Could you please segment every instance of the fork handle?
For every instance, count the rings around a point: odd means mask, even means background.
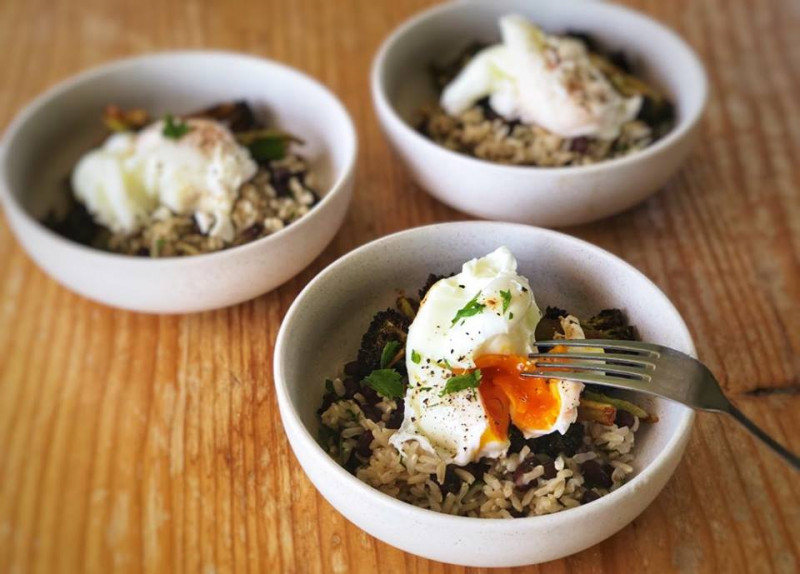
[[[731,403],[727,412],[759,439],[788,462],[795,470],[800,470],[800,458],[780,444],[755,424]]]

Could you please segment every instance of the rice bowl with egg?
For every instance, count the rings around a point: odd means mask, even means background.
[[[487,256],[467,262],[459,275],[432,278],[420,292],[421,303],[412,297],[400,296],[396,309],[377,313],[363,339],[358,359],[345,366],[343,376],[326,381],[326,393],[318,413],[321,421],[319,442],[330,455],[361,480],[384,493],[415,506],[449,514],[486,518],[509,518],[547,514],[589,503],[620,487],[633,471],[635,434],[642,422],[658,420],[638,406],[562,380],[523,378],[517,375],[531,365],[526,358],[537,340],[565,337],[582,339],[587,331],[591,338],[634,338],[635,330],[626,323],[618,310],[607,310],[583,322],[560,309],[550,308],[541,315],[527,279],[516,274],[516,259],[502,247]]]

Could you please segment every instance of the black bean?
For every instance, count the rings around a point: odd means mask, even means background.
[[[451,464],[447,466],[443,483],[439,487],[442,494],[444,496],[449,493],[454,493],[458,492],[462,483],[462,479],[455,474],[455,470],[456,466]],[[437,482],[437,478],[435,474],[431,476],[431,480],[435,483]]]
[[[349,376],[358,377],[360,373],[361,369],[359,363],[356,361],[352,361],[345,364],[344,369],[344,373]]]
[[[519,452],[526,443],[526,440],[521,432],[517,427],[512,424],[509,427],[508,434],[510,443],[509,453]]]
[[[587,489],[581,498],[581,504],[587,504],[596,500],[602,496],[595,491]]]
[[[368,404],[375,405],[383,400],[374,389],[365,385],[361,385],[361,392]]]
[[[393,411],[390,415],[388,419],[385,424],[386,428],[393,429],[397,429],[401,426],[404,416],[404,403],[399,401],[398,408]]]
[[[345,390],[345,398],[352,399],[356,393],[361,392],[361,387],[359,383],[354,379],[346,376],[343,382]]]
[[[377,423],[381,421],[383,413],[379,408],[375,406],[370,404],[366,404],[361,406],[362,411],[367,418],[372,421]]]
[[[555,465],[553,461],[548,461],[543,464],[544,472],[543,477],[548,480],[557,477],[557,471]]]
[[[489,464],[481,462],[471,462],[463,467],[465,471],[466,471],[473,475],[477,480],[482,480],[483,476],[488,469]]]
[[[570,150],[576,153],[583,154],[587,152],[589,146],[589,142],[588,138],[584,137],[577,137],[572,140],[570,146]]]
[[[345,462],[343,466],[351,473],[355,473],[356,469],[360,466],[360,462],[354,454],[354,451],[350,451],[348,458]]]
[[[513,473],[512,478],[516,487],[523,490],[527,490],[533,486],[532,484],[524,482],[524,475],[530,472],[541,463],[535,456],[527,456],[518,466]]]
[[[619,427],[627,427],[632,428],[635,423],[635,417],[630,412],[623,410],[617,409],[614,423]]]
[[[291,196],[291,192],[288,185],[293,173],[287,168],[279,167],[272,170],[271,179],[271,184],[279,197]]]
[[[372,452],[371,447],[371,443],[374,438],[372,431],[366,431],[359,435],[356,450],[356,454],[364,458],[369,458]]]
[[[608,465],[602,465],[594,460],[587,460],[581,466],[581,470],[585,480],[588,484],[606,489],[611,487],[613,483],[612,481],[611,474],[608,469],[612,467]]]

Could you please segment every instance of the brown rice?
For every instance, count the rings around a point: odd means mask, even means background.
[[[634,436],[639,424],[638,418],[631,428],[592,422],[576,423],[584,425],[583,445],[571,457],[561,453],[554,460],[543,463],[540,454],[534,465],[520,477],[514,477],[522,462],[532,460],[534,455],[528,446],[493,461],[481,472],[446,464],[434,455],[422,449],[416,441],[405,443],[402,453],[388,442],[396,429],[387,428],[386,423],[397,408],[396,401],[384,399],[377,405],[383,412],[382,420],[375,422],[366,417],[361,408],[366,402],[363,395],[357,394],[353,400],[342,398],[332,403],[321,415],[321,423],[336,436],[325,444],[330,455],[342,463],[355,458],[358,463],[354,473],[360,480],[393,497],[419,507],[449,514],[485,518],[507,518],[548,514],[578,506],[587,501],[607,494],[621,486],[632,472]],[[589,484],[583,472],[583,463],[594,460],[611,471],[611,485],[607,488]],[[371,435],[368,457],[358,453],[359,438]],[[335,379],[332,386],[339,397],[344,396],[344,385],[340,379]],[[556,475],[545,478],[545,463]]]

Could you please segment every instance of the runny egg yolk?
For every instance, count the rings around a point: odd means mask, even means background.
[[[507,440],[510,420],[518,428],[524,431],[548,430],[555,424],[561,410],[561,399],[557,380],[537,377],[523,377],[522,372],[534,370],[536,363],[526,357],[517,355],[486,354],[475,359],[476,368],[481,370],[481,381],[478,389],[488,420],[488,425],[481,438],[481,447],[491,442]],[[557,347],[552,350],[558,352]]]

